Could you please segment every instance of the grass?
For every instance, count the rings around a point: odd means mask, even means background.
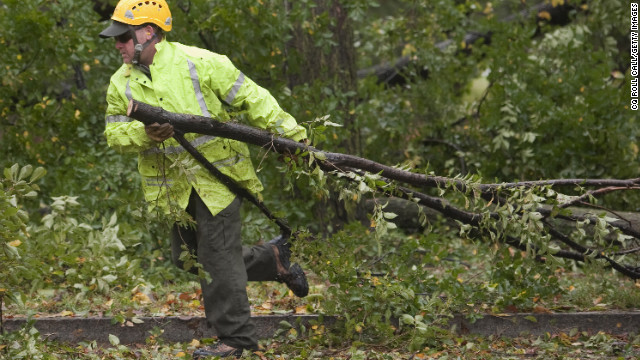
[[[85,296],[66,289],[40,290],[30,294],[22,306],[8,304],[4,310],[4,316],[25,316],[29,315],[50,316],[109,316],[133,311],[141,316],[166,316],[181,315],[204,316],[199,282],[192,280],[182,282],[170,283],[156,287],[140,285],[129,291],[123,291],[116,287],[107,295],[97,293]],[[613,273],[603,273],[599,271],[588,274],[557,270],[560,274],[559,291],[555,295],[535,300],[535,306],[539,312],[542,307],[549,312],[572,312],[626,310],[637,310],[640,303],[640,282],[621,277]],[[257,315],[323,313],[322,300],[326,295],[326,283],[313,274],[309,274],[310,284],[310,295],[302,299],[296,297],[282,284],[273,282],[259,283],[249,283],[247,289],[253,313]],[[498,310],[490,304],[479,304],[470,307],[479,312],[490,313],[492,309],[497,311],[526,312],[534,309],[520,309],[513,307]]]
[[[410,353],[405,345],[378,345],[355,341],[349,341],[341,345],[329,340],[326,328],[308,328],[306,333],[284,328],[277,337],[261,341],[261,350],[255,354],[245,354],[246,359],[484,359],[635,359],[640,357],[640,336],[617,336],[603,333],[593,334],[579,332],[552,334],[539,337],[523,337],[514,338],[462,336],[451,333],[440,336],[437,344]],[[41,316],[160,316],[181,315],[204,316],[198,281],[189,281],[152,289],[141,286],[129,291],[113,291],[107,296],[79,297],[65,290],[36,292],[22,307],[11,305],[5,308],[4,316],[22,316],[37,314]],[[634,310],[640,302],[640,285],[612,274],[604,280],[599,273],[588,274],[563,274],[561,286],[568,290],[562,295],[539,300],[538,306],[557,312]],[[30,337],[40,336],[38,351],[43,357],[34,356],[24,358],[34,359],[191,359],[191,352],[204,343],[197,339],[190,343],[165,343],[150,334],[147,343],[128,346],[99,347],[94,343],[67,345],[43,341],[43,335],[14,334],[0,341],[0,359],[14,359],[1,355],[12,346],[24,346]],[[301,299],[295,297],[280,283],[251,283],[248,288],[253,314],[292,314],[321,313],[326,284],[311,274],[312,287],[309,297]]]

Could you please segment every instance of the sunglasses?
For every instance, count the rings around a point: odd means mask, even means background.
[[[130,33],[131,32],[127,32],[123,34],[115,37],[116,42],[122,43],[126,43],[133,38],[132,37]]]

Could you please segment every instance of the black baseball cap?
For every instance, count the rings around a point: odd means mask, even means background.
[[[121,35],[129,31],[129,26],[126,24],[117,21],[113,21],[111,25],[102,31],[99,35],[101,38],[105,38],[116,37]]]

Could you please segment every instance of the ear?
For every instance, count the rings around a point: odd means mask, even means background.
[[[154,27],[148,26],[144,28],[146,37],[147,37],[147,40],[150,40],[154,34],[155,32],[153,28]]]

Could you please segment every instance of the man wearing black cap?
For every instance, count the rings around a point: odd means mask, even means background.
[[[173,209],[185,209],[196,222],[195,228],[174,225],[172,235],[172,260],[182,268],[185,262],[184,249],[190,251],[211,277],[211,282],[201,281],[207,321],[214,327],[221,342],[215,347],[208,347],[194,351],[194,357],[240,355],[244,349],[257,350],[256,328],[251,320],[246,288],[247,281],[283,281],[296,296],[306,296],[309,290],[306,277],[300,265],[289,263],[290,247],[288,236],[280,236],[265,244],[243,249],[240,236],[241,221],[240,212],[241,199],[201,167],[187,176],[171,164],[189,161],[191,156],[173,139],[173,127],[168,124],[147,126],[126,116],[129,99],[133,99],[174,112],[200,115],[226,121],[231,118],[227,109],[240,109],[252,125],[270,130],[275,134],[298,141],[306,139],[306,132],[293,117],[281,109],[272,95],[238,70],[227,57],[202,49],[164,40],[164,34],[172,29],[171,13],[165,1],[120,0],[114,12],[112,24],[99,34],[104,38],[115,38],[117,50],[121,53],[124,64],[112,77],[107,94],[106,134],[108,145],[120,151],[138,153],[138,165],[146,201],[168,213]],[[191,133],[184,137],[216,167],[252,193],[258,194],[263,188],[255,173],[246,144],[233,140]]]

